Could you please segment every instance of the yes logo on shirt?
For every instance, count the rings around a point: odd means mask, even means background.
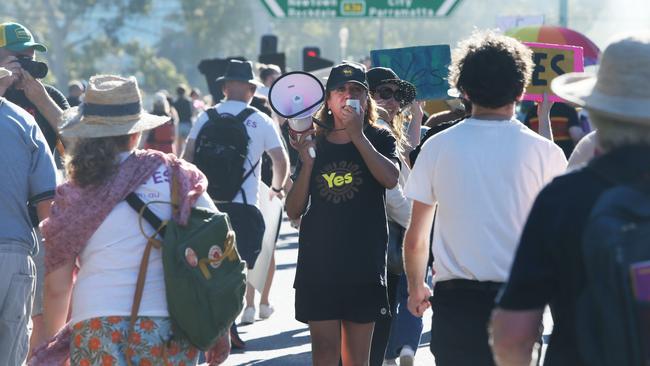
[[[342,161],[337,163],[326,164],[316,177],[320,195],[328,201],[336,204],[353,199],[363,181],[360,175],[359,165],[351,162]]]

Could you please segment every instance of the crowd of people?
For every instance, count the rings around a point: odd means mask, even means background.
[[[614,364],[592,340],[601,339],[594,282],[582,239],[603,194],[620,185],[642,185],[650,172],[646,160],[650,153],[650,97],[646,85],[650,77],[650,36],[641,34],[617,38],[605,49],[597,74],[568,73],[553,80],[552,91],[568,103],[521,103],[534,68],[532,51],[517,40],[489,31],[476,31],[454,49],[448,77],[457,110],[427,116],[415,86],[388,68],[345,62],[333,66],[324,86],[324,102],[314,117],[314,128],[298,135],[269,107],[268,90],[283,73],[276,65],[261,65],[257,77],[251,61],[230,60],[225,74],[217,79],[225,99],[207,104],[196,87],[178,86],[175,99],[166,90],[153,94],[151,112],[146,112],[136,78],[101,74],[69,84],[68,97],[32,76],[24,65],[46,50],[23,24],[4,22],[0,27],[0,146],[6,166],[0,174],[0,365],[194,365],[202,361],[214,366],[225,361],[232,347],[246,350],[235,323],[205,350],[175,333],[176,324],[167,303],[162,251],[147,251],[161,229],[141,222],[141,214],[125,199],[133,192],[161,220],[186,224],[192,207],[225,214],[236,239],[236,255],[252,270],[260,253],[267,224],[259,208],[262,200],[283,199],[286,214],[299,228],[299,246],[295,280],[295,319],[309,326],[313,365],[413,365],[423,327],[422,316],[429,307],[433,310],[430,349],[438,366],[487,365],[529,365],[541,340],[541,322],[545,307],[550,306],[554,325],[545,361],[545,365],[577,365]],[[269,299],[275,268],[273,256],[257,310],[253,285],[248,284],[240,323],[247,324],[272,316],[275,310]],[[232,257],[216,248],[203,263],[192,250],[178,255],[189,267],[218,266],[222,257]],[[133,295],[141,272],[147,273],[143,292],[135,300]],[[269,194],[260,194],[262,184],[267,184]],[[642,354],[647,344],[638,339]]]

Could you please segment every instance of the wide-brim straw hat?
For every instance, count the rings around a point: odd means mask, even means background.
[[[588,110],[620,120],[646,124],[650,124],[650,63],[650,33],[632,35],[617,39],[607,47],[603,53],[597,73],[570,73],[562,75],[553,80],[551,87],[555,94],[572,103],[583,107]]]
[[[13,73],[9,70],[5,68],[1,68],[0,66],[0,79],[4,78],[5,77],[13,75],[11,74]]]
[[[131,76],[127,78],[111,75],[98,75],[90,78],[88,87],[82,104],[64,111],[59,128],[62,137],[85,138],[92,138],[127,135],[157,127],[169,121],[169,116],[157,116],[147,113],[142,107],[141,95],[135,78]]]

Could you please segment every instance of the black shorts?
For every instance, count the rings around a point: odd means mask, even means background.
[[[252,205],[248,205],[241,203],[217,203],[216,205],[221,212],[227,213],[231,224],[236,236],[236,246],[242,260],[246,261],[248,269],[252,269],[261,250],[265,229],[265,222],[259,209]]]
[[[390,316],[386,288],[380,285],[350,285],[346,286],[315,285],[311,286],[303,286],[296,288],[295,305],[296,320],[305,323],[312,321],[337,320],[344,320],[359,323],[367,323],[374,322],[383,317]]]

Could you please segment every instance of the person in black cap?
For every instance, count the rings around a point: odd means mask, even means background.
[[[301,162],[297,168],[297,178],[286,199],[286,212],[291,219],[301,218],[298,261],[294,286],[296,290],[295,307],[297,320],[309,324],[311,336],[313,365],[337,365],[341,357],[344,365],[367,365],[373,329],[375,321],[389,313],[385,280],[387,234],[384,198],[386,188],[396,187],[399,175],[396,142],[389,130],[377,126],[378,117],[375,103],[369,94],[365,68],[358,64],[342,63],[332,69],[326,84],[326,100],[316,117],[319,121],[314,140],[299,139],[290,141],[299,152]],[[310,146],[316,150],[315,159],[309,153]]]
[[[386,192],[386,212],[389,223],[389,239],[387,255],[387,282],[388,296],[391,313],[393,317],[383,317],[376,322],[373,334],[370,358],[370,366],[381,366],[386,355],[393,359],[403,350],[403,358],[400,363],[406,364],[409,357],[412,365],[413,358],[418,345],[412,346],[400,345],[398,349],[386,352],[393,319],[397,311],[397,295],[398,287],[406,285],[401,253],[403,235],[410,219],[411,203],[404,195],[402,190],[409,173],[409,152],[420,143],[420,131],[423,112],[420,103],[413,103],[416,97],[416,89],[414,85],[407,81],[400,79],[392,69],[381,67],[374,67],[367,72],[370,93],[373,98],[386,112],[382,122],[392,131],[399,144],[401,166],[399,184]],[[410,124],[404,110],[411,105],[412,117]],[[418,332],[418,327],[412,325],[412,332]],[[403,311],[407,308],[405,303],[399,308]]]
[[[209,125],[211,129],[223,120],[211,118],[215,110],[218,115],[228,115],[243,119],[248,139],[246,158],[243,164],[244,178],[240,188],[232,200],[215,200],[220,211],[228,213],[237,238],[237,249],[243,260],[245,260],[249,269],[253,268],[255,262],[260,252],[265,228],[265,224],[259,209],[260,199],[272,199],[268,196],[258,197],[258,189],[261,178],[261,161],[262,153],[266,152],[271,159],[273,168],[271,195],[283,199],[283,188],[289,171],[287,154],[280,135],[271,118],[250,105],[257,87],[261,85],[254,77],[251,62],[247,61],[231,60],[225,75],[216,80],[221,84],[225,100],[200,115],[189,133],[187,143],[182,157],[191,162],[197,160],[197,165],[203,170],[209,180],[208,193],[215,199],[220,188],[213,184],[212,174],[198,161],[200,149],[207,149],[208,153],[204,156],[222,156],[218,150],[224,147],[215,141],[204,141],[202,130]],[[234,348],[244,348],[245,344],[238,336],[236,325],[232,325],[231,332],[232,344]],[[222,167],[226,162],[214,161]],[[247,291],[254,291],[251,285]],[[216,137],[213,133],[210,137]]]

